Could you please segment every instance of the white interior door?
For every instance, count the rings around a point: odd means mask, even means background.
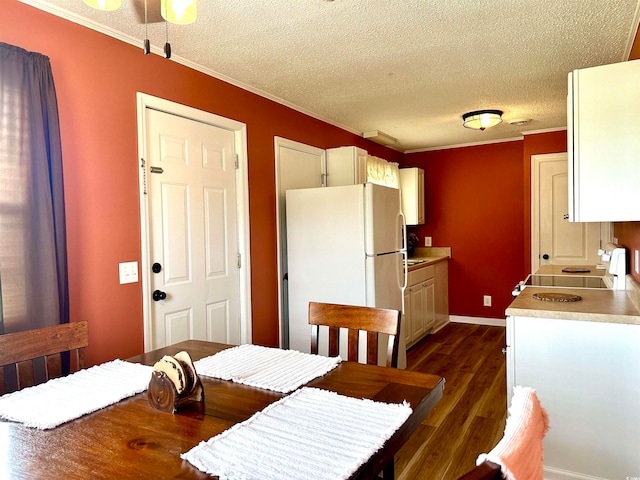
[[[236,161],[234,131],[172,114],[146,108],[146,171],[149,212],[149,264],[160,264],[160,270],[150,275],[150,291],[167,298],[154,298],[150,305],[150,318],[151,348],[158,348],[187,339],[197,339],[236,344],[241,343],[241,335],[238,260],[238,233],[236,202]]]
[[[566,152],[558,154],[538,155],[532,156],[532,272],[536,271],[540,265],[548,264],[559,265],[594,265],[600,262],[597,252],[603,242],[609,241],[610,233],[610,223],[568,222],[568,166]]]
[[[325,150],[275,136],[275,161],[277,201],[276,208],[278,240],[278,276],[280,331],[280,343],[282,347],[286,347],[289,339],[288,328],[288,291],[286,279],[287,269],[287,241],[286,218],[286,190],[294,189],[320,187],[325,186],[326,162]]]

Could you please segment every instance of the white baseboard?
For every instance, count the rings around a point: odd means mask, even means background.
[[[596,477],[566,470],[558,469],[553,467],[543,466],[543,474],[544,480],[608,480],[600,477]],[[635,478],[633,477],[626,477],[629,478]]]
[[[451,322],[458,323],[475,324],[479,325],[496,326],[506,327],[506,318],[504,319],[488,318],[478,317],[462,316],[450,315],[449,318]]]

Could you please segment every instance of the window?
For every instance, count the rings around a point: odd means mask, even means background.
[[[36,328],[68,321],[68,305],[66,251],[66,239],[62,182],[62,166],[57,103],[49,59],[42,55],[0,42],[0,333]]]

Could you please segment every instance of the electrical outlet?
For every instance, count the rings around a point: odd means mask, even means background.
[[[120,284],[134,283],[138,282],[138,261],[134,262],[124,262],[119,264],[119,274]]]
[[[489,295],[484,295],[483,298],[483,305],[489,307],[492,305],[492,297]]]
[[[432,237],[426,237],[424,238],[425,242],[425,247],[431,247],[432,245]]]

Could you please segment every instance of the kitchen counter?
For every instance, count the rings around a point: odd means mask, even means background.
[[[413,256],[409,258],[409,261],[422,261],[412,265],[408,265],[408,271],[413,271],[439,262],[448,260],[451,256],[451,247],[428,247],[420,248],[415,248],[415,252]]]
[[[418,260],[421,262],[412,265],[408,265],[408,271],[413,271],[439,262],[448,260],[450,257],[446,256],[422,257],[412,257],[408,260]]]
[[[506,310],[506,316],[520,316],[569,320],[576,320],[640,325],[640,311],[626,291],[603,289],[563,288],[528,287],[523,289]],[[532,294],[544,292],[562,293],[582,296],[582,300],[575,302],[553,302],[534,299]]]

